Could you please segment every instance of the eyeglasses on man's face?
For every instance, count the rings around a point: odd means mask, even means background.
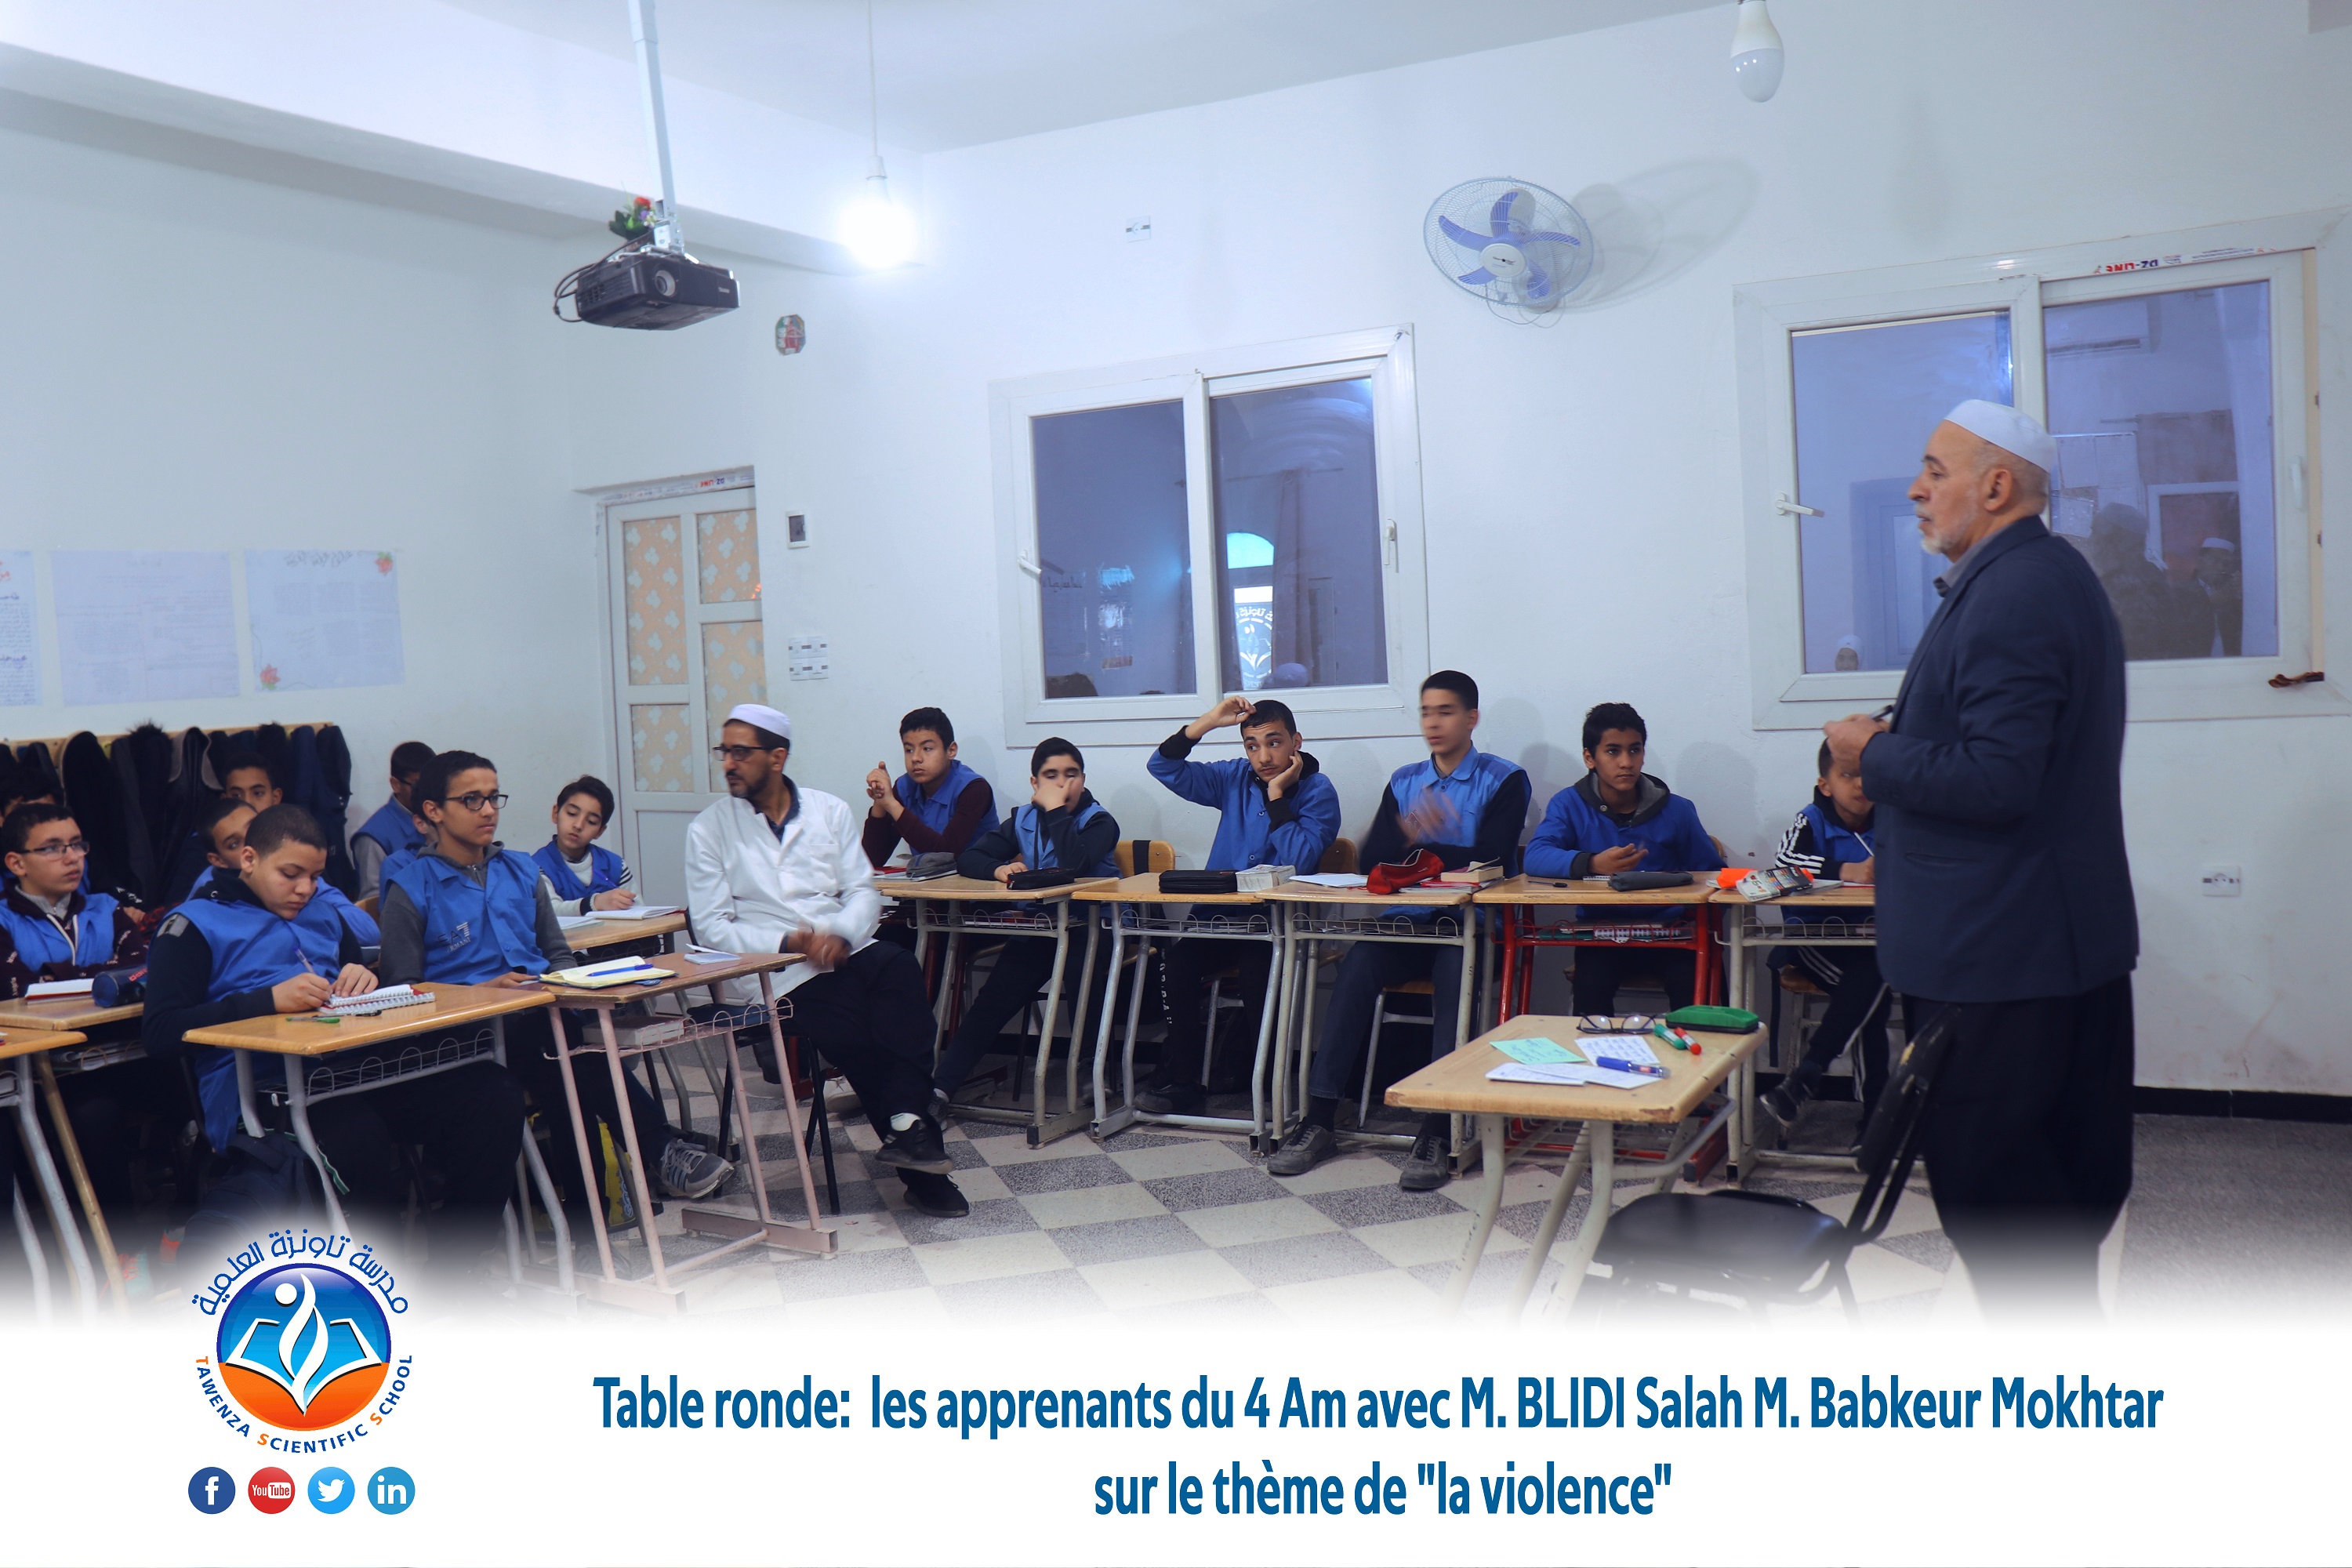
[[[754,756],[767,753],[772,749],[756,746],[732,745],[721,744],[711,747],[712,756],[722,763],[742,763]]]
[[[506,793],[485,794],[477,792],[470,792],[458,796],[442,797],[442,804],[460,805],[468,812],[479,814],[487,810],[502,809],[511,797]]]

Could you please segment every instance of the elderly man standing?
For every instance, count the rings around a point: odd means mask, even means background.
[[[2097,1250],[2131,1189],[2134,1037],[2130,977],[2139,945],[2119,802],[2126,700],[2122,634],[2097,577],[2084,558],[2042,523],[2057,446],[2038,423],[2011,407],[1970,400],[1936,427],[1911,491],[1924,548],[1953,563],[1937,583],[1944,598],[1913,653],[1890,723],[1857,715],[1824,726],[1833,754],[1858,761],[1866,794],[1877,807],[1879,961],[1916,1030],[1939,1008],[1958,1009],[1957,1029],[1930,1116],[1924,1150],[1938,1214],[1990,1311],[2042,1306],[2095,1310]]]

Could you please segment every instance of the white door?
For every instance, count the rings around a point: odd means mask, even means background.
[[[710,754],[728,710],[738,702],[768,700],[761,616],[761,581],[754,491],[745,487],[610,507],[604,520],[613,588],[616,733],[622,738],[616,787],[623,850],[634,870],[642,899],[677,905],[685,901],[683,858],[686,830],[693,816],[724,794],[724,783]]]

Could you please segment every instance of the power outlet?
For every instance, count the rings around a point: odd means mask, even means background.
[[[788,678],[792,681],[827,679],[830,672],[828,639],[816,636],[802,636],[790,638],[787,643]]]
[[[2237,865],[2208,865],[2200,870],[2200,889],[2205,897],[2235,898],[2242,895],[2242,868]]]

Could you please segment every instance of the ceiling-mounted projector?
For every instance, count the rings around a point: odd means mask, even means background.
[[[642,226],[616,214],[626,244],[595,262],[566,274],[555,286],[552,310],[560,320],[639,330],[671,330],[735,309],[740,301],[736,280],[729,269],[698,261],[685,251],[677,219],[662,91],[653,0],[630,0],[632,29],[636,47],[648,129],[661,184],[660,200],[647,205]],[[574,313],[565,314],[565,301],[572,304]]]

